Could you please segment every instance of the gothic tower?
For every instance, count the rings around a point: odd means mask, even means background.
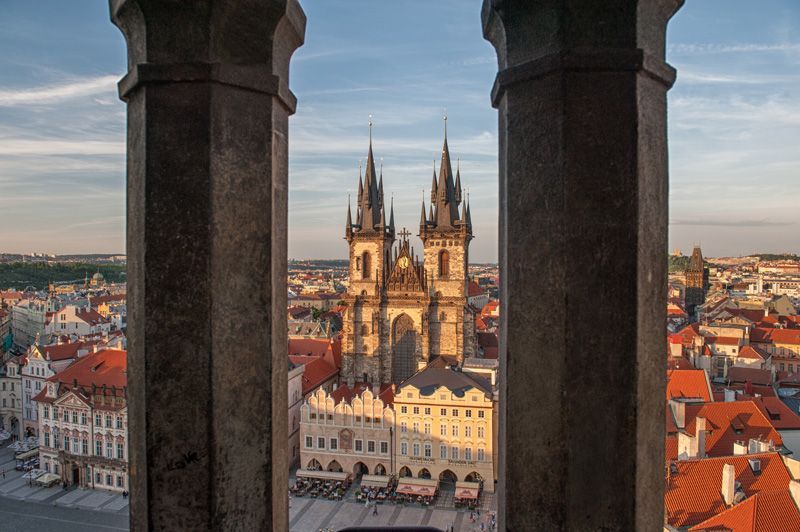
[[[344,299],[348,306],[344,327],[342,373],[351,385],[356,381],[381,382],[382,326],[380,309],[383,298],[383,286],[395,233],[393,208],[390,213],[388,225],[386,219],[383,189],[383,175],[376,175],[372,145],[371,133],[364,180],[359,173],[356,219],[354,224],[349,204],[344,237],[349,243],[349,289]]]
[[[351,386],[357,382],[376,384],[399,383],[411,376],[422,366],[437,356],[447,356],[454,362],[475,354],[474,314],[468,303],[468,244],[473,237],[469,205],[462,198],[460,168],[454,177],[445,133],[439,177],[434,174],[430,216],[426,214],[423,201],[419,235],[425,247],[421,261],[408,240],[410,233],[404,230],[398,234],[402,238],[396,247],[393,206],[386,224],[382,175],[376,180],[371,139],[364,179],[360,176],[355,224],[349,204],[345,232],[350,252],[350,285],[344,299],[348,307],[344,317],[341,378]]]
[[[469,244],[473,237],[470,211],[468,202],[464,201],[459,166],[454,179],[445,129],[438,180],[435,171],[431,193],[431,208],[427,218],[423,201],[419,235],[424,245],[424,262],[431,299],[429,314],[429,356],[445,355],[461,360],[464,356],[473,356],[475,351],[474,316],[467,304],[468,296],[468,284]]]
[[[686,271],[685,276],[685,307],[687,313],[692,320],[696,319],[696,307],[705,303],[705,301],[708,285],[708,270],[705,266],[703,257],[699,246],[695,246],[691,257],[689,266]]]

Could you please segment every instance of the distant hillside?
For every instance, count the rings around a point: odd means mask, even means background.
[[[87,275],[90,277],[98,271],[98,265],[85,263],[28,263],[17,262],[13,263],[0,264],[0,289],[13,288],[21,290],[31,285],[37,289],[46,289],[49,282],[61,282],[65,281],[82,282]],[[100,265],[99,270],[108,282],[124,282],[126,267],[122,265]]]
[[[800,255],[788,253],[780,254],[775,254],[767,253],[761,254],[757,253],[750,256],[756,256],[760,258],[760,260],[765,261],[791,260],[800,260]]]

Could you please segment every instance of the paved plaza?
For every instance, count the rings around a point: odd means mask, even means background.
[[[468,510],[455,510],[453,502],[453,488],[442,488],[433,507],[427,508],[415,504],[405,505],[396,505],[390,502],[377,505],[377,515],[373,515],[373,507],[367,508],[363,502],[356,502],[355,495],[358,491],[358,485],[353,485],[348,490],[343,501],[332,501],[307,497],[290,497],[290,530],[294,532],[317,532],[328,529],[335,531],[348,526],[368,527],[373,526],[422,525],[434,527],[444,530],[453,525],[455,531],[468,532],[479,531],[481,520],[486,524],[486,530],[490,531],[489,519],[492,512],[496,511],[496,498],[494,494],[484,492],[481,497],[480,514],[474,523],[470,521]],[[294,475],[290,475],[290,485],[294,483]]]
[[[5,479],[0,475],[0,522],[3,530],[23,531],[117,530],[128,530],[128,501],[119,494],[107,491],[74,488],[69,490],[63,490],[61,486],[46,488],[33,485],[23,476],[23,472],[15,470],[14,452],[7,447],[7,441],[0,448],[0,470],[5,470]]]
[[[308,498],[292,498],[290,510],[290,530],[294,532],[316,532],[328,529],[335,531],[348,526],[360,526],[423,525],[430,526],[445,530],[450,526],[454,526],[454,530],[465,532],[479,531],[481,520],[488,525],[489,513],[482,511],[480,517],[474,523],[469,520],[469,511],[437,508],[423,508],[415,505],[403,506],[389,503],[377,506],[378,515],[373,515],[373,509],[349,500],[340,502]]]

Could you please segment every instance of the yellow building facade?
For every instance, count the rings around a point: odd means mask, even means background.
[[[400,477],[432,478],[451,483],[458,481],[482,482],[484,491],[493,492],[496,475],[495,443],[496,427],[496,403],[494,377],[460,369],[452,369],[440,363],[439,367],[430,366],[418,372],[398,387],[394,400],[396,423],[394,450],[395,454],[395,469]]]

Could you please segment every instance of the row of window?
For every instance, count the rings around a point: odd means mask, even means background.
[[[440,445],[440,459],[449,459],[456,460],[460,459],[460,449],[457,445],[449,447],[445,445]],[[422,447],[423,456],[426,458],[432,458],[432,445],[426,442]],[[416,457],[420,456],[421,445],[418,443],[412,443],[411,448],[412,452],[411,456]],[[469,461],[473,459],[473,452],[472,448],[463,448],[463,459]],[[400,456],[408,456],[409,446],[407,442],[400,442]],[[477,457],[477,461],[485,461],[485,449],[479,448],[476,453]],[[448,455],[449,448],[449,457]]]
[[[71,438],[67,435],[63,436],[63,439],[59,438],[57,434],[53,434],[52,440],[54,449],[60,449],[62,441],[64,451],[69,453],[76,454],[89,455],[89,443],[88,439],[80,439],[76,437]],[[105,457],[111,459],[115,458],[113,442],[109,441],[105,442],[105,455],[103,452],[103,441],[99,440],[95,440],[94,456]],[[124,460],[124,443],[116,442],[116,459],[120,460]],[[51,434],[47,432],[43,432],[43,437],[44,447],[51,447]]]
[[[373,440],[367,440],[366,444],[366,452],[373,454],[376,452],[376,443],[379,444],[380,454],[389,454],[389,445],[387,441],[383,441],[377,442]],[[327,449],[332,450],[338,450],[338,438],[330,438],[326,441],[326,437],[317,437],[317,444],[316,448],[322,450],[326,449],[326,442],[328,446]],[[364,441],[360,439],[354,439],[354,452],[364,452]],[[305,436],[305,448],[310,449],[314,449],[314,438],[311,436]]]
[[[107,473],[105,475],[105,485],[110,486],[114,486],[114,482],[116,481],[116,487],[120,488],[124,488],[125,484],[123,475],[114,475]],[[95,485],[103,485],[103,474],[99,472],[95,472]],[[53,474],[59,474],[60,467],[58,463],[53,463]],[[45,462],[44,466],[46,472],[50,472],[50,462]]]
[[[16,383],[12,382],[10,384],[10,391],[15,391],[15,384]],[[3,382],[2,385],[2,391],[7,391],[6,385],[8,384],[5,382]]]
[[[451,426],[451,432],[453,437],[460,437],[460,429],[459,425],[455,424]],[[440,435],[446,437],[448,433],[448,428],[447,424],[440,424]],[[464,427],[464,437],[472,437],[472,426],[466,425]],[[485,438],[485,427],[479,426],[476,431],[478,438]],[[420,424],[417,422],[412,422],[412,432],[416,434],[420,434]],[[400,424],[400,433],[408,433],[408,427],[407,422],[403,421]],[[431,423],[424,423],[423,430],[423,434],[431,434]]]
[[[317,413],[313,411],[309,413],[309,417],[311,420],[315,420],[318,418],[321,420],[327,419],[332,421],[335,415],[331,414],[322,414],[317,415]],[[364,417],[364,423],[380,423],[382,418],[380,417],[375,417],[368,416]],[[355,422],[360,423],[362,418],[362,415],[355,415]]]
[[[11,398],[10,401],[10,408],[12,408],[12,409],[16,407],[16,400],[13,398]],[[5,409],[7,406],[7,399],[5,398],[2,399],[2,404]]]
[[[473,417],[473,409],[464,409],[464,417],[469,418]],[[451,411],[451,417],[459,417],[460,410],[454,407]],[[400,414],[408,414],[408,406],[404,405],[400,407]],[[477,418],[485,418],[485,410],[477,410]],[[420,415],[420,407],[414,406],[412,409],[412,413],[416,415]],[[440,408],[440,416],[447,416],[448,408]],[[431,415],[431,407],[424,407],[424,415]]]
[[[80,425],[88,425],[88,420],[87,413],[84,411],[79,412],[75,410],[70,411],[65,408],[62,412],[62,418],[63,422],[78,424],[80,419]],[[116,416],[116,420],[110,415],[105,415],[105,427],[110,428],[123,429],[123,416]],[[103,416],[100,414],[95,414],[95,426],[99,427],[103,427]],[[43,408],[43,419],[50,419],[50,407],[46,405]],[[58,420],[58,407],[54,406],[52,420]]]

